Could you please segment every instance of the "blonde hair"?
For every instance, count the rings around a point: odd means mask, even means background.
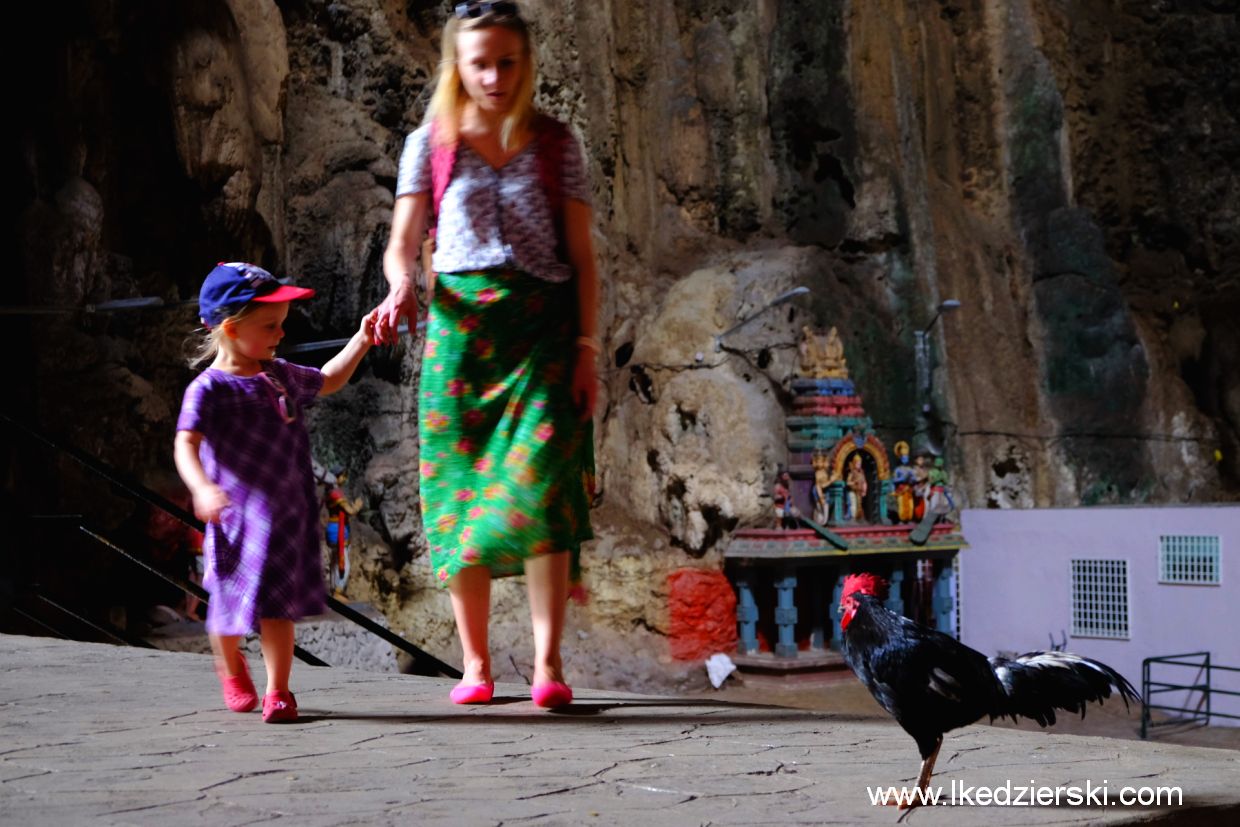
[[[186,341],[187,363],[190,368],[197,369],[212,361],[221,350],[221,344],[226,335],[224,325],[228,323],[236,323],[252,313],[258,307],[256,302],[248,302],[235,313],[227,317],[218,324],[210,328],[204,327],[197,330]]]
[[[503,120],[500,136],[501,146],[506,150],[510,149],[515,138],[529,127],[535,113],[533,101],[535,88],[536,60],[533,41],[527,24],[518,14],[500,14],[488,12],[477,17],[462,19],[453,16],[448,20],[443,33],[442,55],[435,90],[427,109],[425,123],[438,122],[436,139],[443,143],[455,143],[459,131],[461,116],[467,101],[457,64],[457,37],[459,33],[493,27],[501,27],[517,33],[523,41],[523,75],[514,98],[513,107]]]

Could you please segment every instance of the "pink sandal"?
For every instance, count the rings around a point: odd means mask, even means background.
[[[450,700],[456,704],[483,704],[488,703],[493,699],[494,689],[494,681],[489,681],[484,683],[469,685],[459,685],[453,688],[450,693]]]
[[[536,706],[547,708],[555,708],[570,705],[573,699],[572,689],[565,683],[557,681],[531,685],[531,696]]]
[[[245,713],[254,709],[258,702],[258,698],[255,687],[250,676],[247,663],[244,656],[239,656],[240,668],[238,674],[231,676],[226,675],[223,669],[217,664],[216,671],[219,678],[224,699],[227,707],[234,712]]]
[[[298,720],[297,703],[292,693],[286,690],[276,690],[265,694],[263,701],[263,722],[268,723],[274,723],[293,722]]]

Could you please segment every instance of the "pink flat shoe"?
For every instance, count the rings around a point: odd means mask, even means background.
[[[572,703],[573,695],[571,688],[567,684],[557,681],[531,685],[531,695],[535,705],[546,708],[553,708],[565,706]]]
[[[489,681],[484,683],[468,685],[459,685],[453,688],[450,693],[450,700],[456,704],[483,704],[488,703],[492,700],[494,692],[494,681]]]
[[[217,674],[219,678],[224,699],[227,707],[234,712],[244,713],[253,710],[259,702],[255,687],[251,679],[246,662],[243,657],[240,661],[241,668],[238,674],[233,676],[228,676],[217,666]]]
[[[263,722],[268,723],[274,723],[293,722],[298,720],[298,714],[296,700],[290,691],[276,690],[266,694],[263,699]]]

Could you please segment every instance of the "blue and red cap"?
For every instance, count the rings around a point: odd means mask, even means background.
[[[267,271],[255,265],[242,262],[220,262],[207,276],[200,290],[199,299],[200,318],[206,327],[212,327],[238,312],[249,302],[275,303],[310,298],[316,292],[312,289],[283,284]]]

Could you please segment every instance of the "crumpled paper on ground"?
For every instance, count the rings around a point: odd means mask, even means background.
[[[713,687],[718,689],[731,673],[738,668],[727,655],[722,653],[716,653],[705,661],[705,665],[709,679]]]

